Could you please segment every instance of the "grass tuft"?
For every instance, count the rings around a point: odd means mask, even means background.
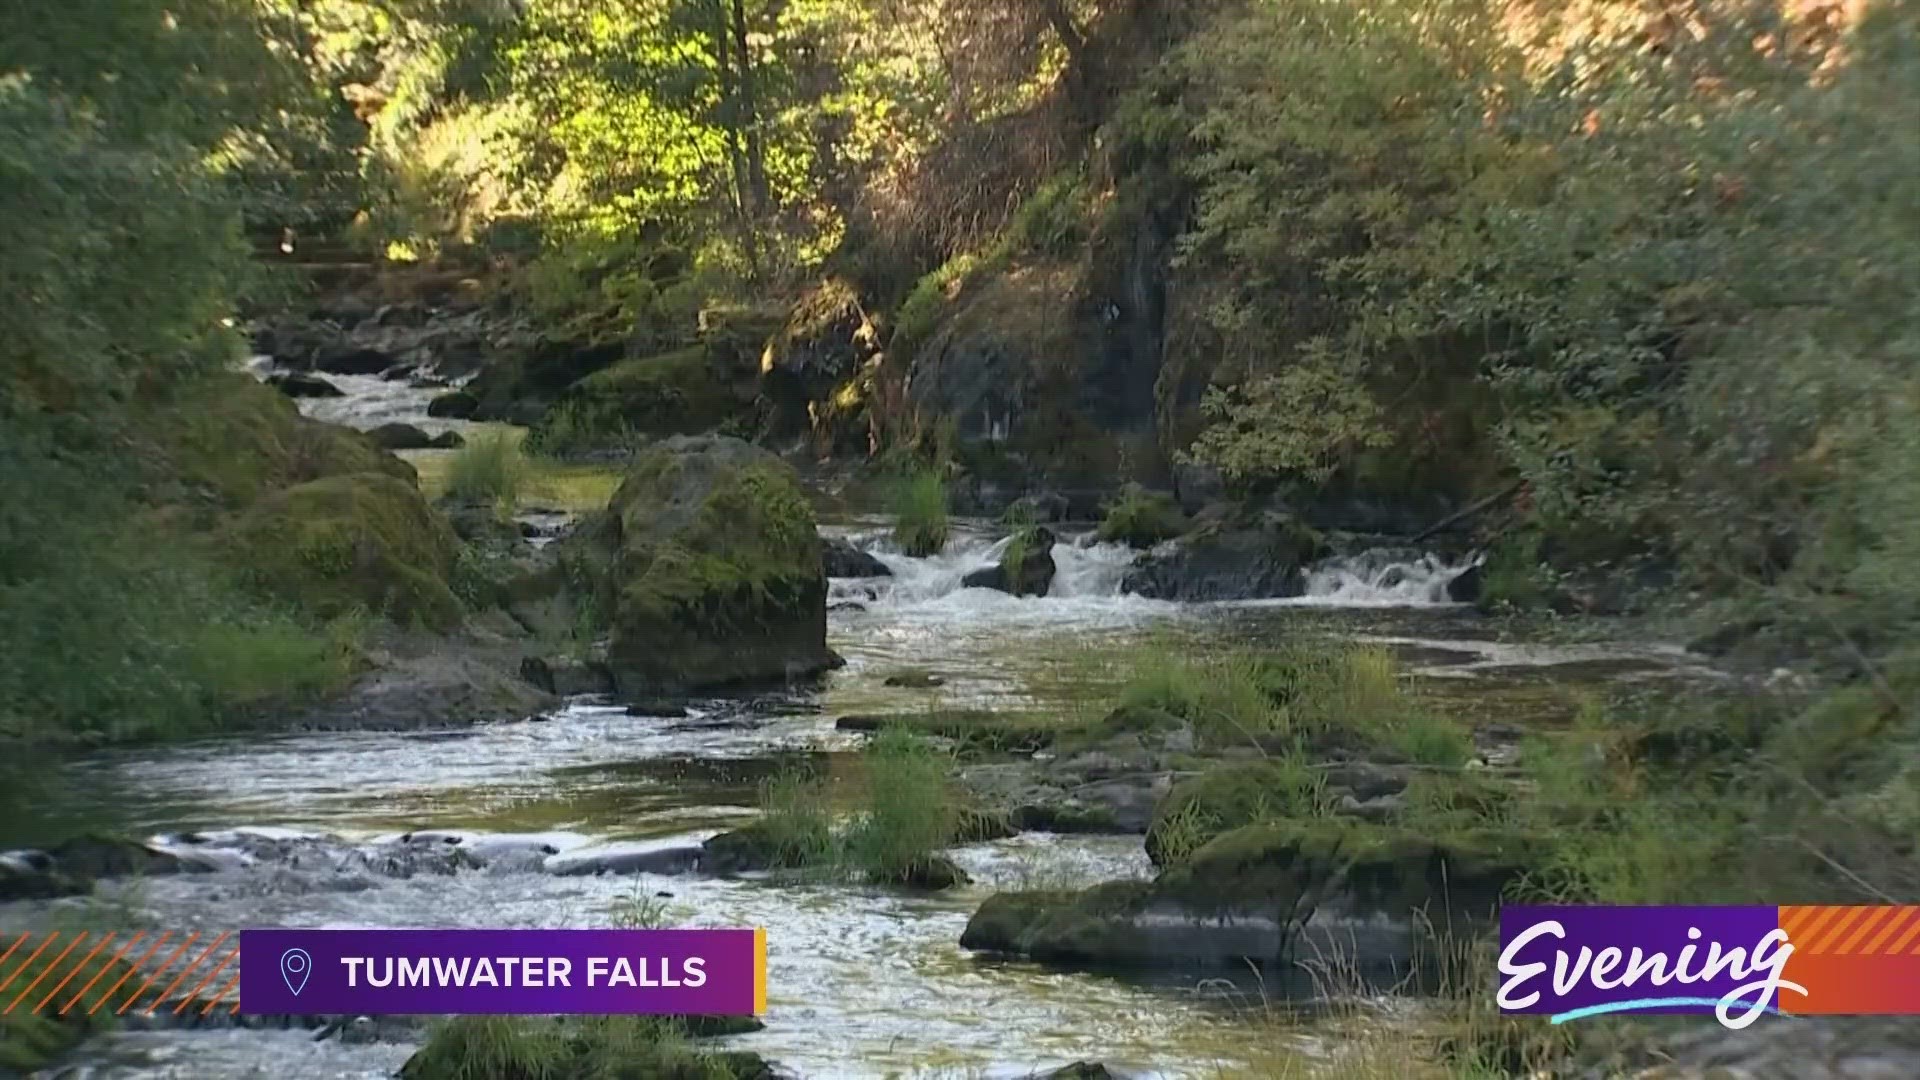
[[[945,484],[938,472],[923,470],[898,483],[892,495],[892,508],[896,518],[894,534],[903,551],[911,557],[924,557],[940,554],[951,535]]]
[[[476,435],[454,454],[449,464],[446,485],[448,495],[463,502],[494,505],[509,513],[515,508],[529,475],[528,464],[515,435],[504,432],[489,432]]]

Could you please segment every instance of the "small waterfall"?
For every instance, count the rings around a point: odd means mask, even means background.
[[[1295,602],[1309,605],[1371,607],[1445,605],[1453,602],[1448,594],[1448,585],[1482,561],[1478,554],[1452,564],[1430,552],[1382,548],[1325,560],[1307,569],[1304,595]]]
[[[892,573],[891,578],[863,579],[836,579],[830,582],[830,602],[849,601],[897,606],[937,600],[966,591],[1012,600],[990,590],[966,590],[962,583],[966,575],[999,563],[1011,539],[967,532],[953,537],[941,553],[920,559],[903,554],[885,530],[851,533],[846,538],[884,563]],[[1099,543],[1089,534],[1059,537],[1051,553],[1057,569],[1047,599],[1119,598],[1124,577],[1137,553],[1124,544]]]

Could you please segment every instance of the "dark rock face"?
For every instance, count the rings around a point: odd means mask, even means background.
[[[824,541],[823,556],[825,571],[829,578],[863,578],[891,576],[891,572],[884,563],[872,555],[859,549],[845,539],[836,538]]]
[[[615,681],[604,665],[593,661],[567,657],[542,658],[529,656],[521,663],[520,674],[523,679],[548,693],[563,696],[613,693]]]
[[[826,576],[813,513],[790,467],[768,452],[733,438],[674,437],[635,457],[605,514],[564,542],[568,555],[581,563],[609,619],[608,663],[621,694],[648,697],[702,688],[781,681],[809,677],[831,668],[834,658],[826,646]]]
[[[1447,599],[1457,603],[1477,603],[1482,595],[1483,587],[1482,565],[1475,564],[1448,582],[1446,587]]]
[[[456,449],[465,445],[465,440],[459,433],[452,431],[445,431],[433,437],[428,445],[435,449]]]
[[[1046,596],[1056,571],[1056,566],[1051,554],[1055,541],[1053,533],[1044,527],[1027,530],[1019,536],[998,565],[969,573],[963,580],[964,587],[994,589],[1018,596]]]
[[[316,376],[295,372],[271,375],[266,382],[291,398],[331,398],[344,396],[344,392],[329,381]]]
[[[837,280],[821,285],[794,307],[766,347],[758,391],[768,411],[768,436],[783,441],[812,433],[825,449],[864,449],[866,425],[853,423],[855,409],[836,403],[837,392],[851,384],[880,348],[881,334],[867,318],[852,287]]]
[[[1159,599],[1201,601],[1299,596],[1304,587],[1304,567],[1327,552],[1320,535],[1285,514],[1267,513],[1252,521],[1229,521],[1214,523],[1178,541],[1171,552],[1150,554],[1128,575],[1123,585],[1125,591]]]
[[[314,354],[310,365],[315,370],[342,375],[377,376],[394,366],[394,358],[382,351],[342,343],[324,346]]]
[[[472,418],[479,407],[479,401],[471,394],[461,391],[452,391],[434,398],[428,403],[427,413],[429,417],[439,418],[462,419]]]
[[[368,435],[377,445],[388,450],[404,450],[428,448],[434,446],[433,438],[416,426],[404,423],[390,423],[377,426],[369,430]]]
[[[212,867],[134,841],[99,835],[77,836],[47,848],[0,852],[0,901],[50,899],[88,893],[96,879],[209,871]]]

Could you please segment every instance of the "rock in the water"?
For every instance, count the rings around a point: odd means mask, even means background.
[[[471,418],[479,407],[479,400],[465,391],[451,391],[434,397],[428,404],[427,415],[434,418],[465,419]]]
[[[1051,554],[1055,541],[1054,533],[1043,527],[1037,527],[1020,532],[1008,547],[999,564],[967,574],[963,580],[964,587],[994,589],[1017,596],[1046,596],[1056,571],[1056,566]]]
[[[0,852],[0,901],[57,898],[88,893],[96,880],[107,878],[205,872],[212,867],[139,842],[115,837],[89,834],[70,838],[48,848]]]
[[[433,437],[428,445],[435,449],[456,449],[465,445],[465,439],[457,432],[449,430]]]
[[[859,549],[846,539],[837,538],[824,541],[823,558],[826,573],[829,578],[865,578],[891,576],[889,568],[876,557]]]
[[[924,689],[935,688],[945,685],[947,679],[932,672],[920,671],[904,671],[887,676],[883,681],[883,685],[890,687]]]
[[[768,452],[731,437],[674,437],[636,456],[605,513],[561,543],[583,564],[611,624],[607,660],[620,690],[648,694],[806,678],[828,670],[835,661],[826,644],[826,580],[813,513],[790,467]]]
[[[528,682],[550,693],[565,696],[612,693],[614,687],[612,676],[602,663],[570,657],[555,657],[551,658],[529,657],[521,663],[520,674]]]
[[[1269,513],[1252,522],[1219,522],[1177,541],[1172,551],[1151,554],[1125,577],[1124,591],[1159,599],[1200,601],[1299,596],[1305,585],[1304,567],[1327,551],[1322,537],[1286,514]]]
[[[547,872],[559,876],[584,876],[650,874],[667,875],[689,873],[702,864],[705,848],[696,845],[651,843],[613,844],[567,851],[550,857],[544,862]]]
[[[1477,603],[1482,595],[1483,587],[1482,564],[1476,563],[1449,581],[1446,587],[1447,599],[1457,603]]]
[[[544,713],[560,705],[559,699],[506,671],[470,656],[430,656],[394,660],[362,675],[346,692],[288,718],[288,727],[316,730],[407,730],[464,727],[479,723],[518,720]]]
[[[419,370],[416,365],[401,363],[389,367],[379,372],[379,377],[385,381],[396,381],[411,380]]]
[[[296,372],[269,375],[267,383],[292,398],[335,398],[344,396],[344,392],[332,383],[317,376]]]
[[[941,855],[928,855],[915,859],[901,871],[893,883],[905,888],[923,891],[940,891],[970,883],[971,879],[967,873],[950,859]]]
[[[374,349],[344,345],[337,347],[324,347],[314,354],[312,364],[313,369],[333,374],[369,376],[379,375],[394,365],[394,359],[385,353]]]
[[[688,715],[687,707],[676,702],[666,701],[645,701],[629,704],[626,709],[626,715],[638,717],[673,719],[684,718]]]
[[[390,423],[377,426],[368,431],[368,435],[378,445],[387,450],[403,450],[429,448],[434,445],[432,437],[416,426],[404,423]]]
[[[1086,890],[998,894],[977,910],[961,939],[962,948],[1009,953],[1089,967],[1199,969],[1282,963],[1290,957],[1337,955],[1363,978],[1398,979],[1431,955],[1426,951],[1486,929],[1506,888],[1539,864],[1544,848],[1523,835],[1491,832],[1439,838],[1366,822],[1318,820],[1260,822],[1220,835],[1152,882],[1112,882]]]

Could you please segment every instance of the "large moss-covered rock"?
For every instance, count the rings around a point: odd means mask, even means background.
[[[1146,851],[1155,865],[1175,864],[1218,835],[1256,821],[1313,813],[1320,783],[1314,771],[1287,759],[1262,760],[1226,765],[1177,782],[1155,809],[1145,840]]]
[[[534,426],[532,437],[537,445],[549,445],[557,449],[572,449],[632,432],[652,436],[699,433],[714,428],[740,408],[742,402],[729,385],[730,374],[720,369],[706,345],[696,345],[661,355],[623,360],[590,374],[569,387]]]
[[[602,517],[580,535],[575,553],[596,579],[596,603],[609,629],[607,661],[623,694],[632,695],[806,677],[826,669],[834,660],[826,644],[826,580],[814,516],[791,469],[773,455],[734,438],[677,436],[636,457]]]
[[[397,620],[443,630],[460,622],[464,610],[448,584],[458,542],[446,521],[434,512],[413,484],[383,473],[357,473],[305,482],[265,497],[236,517],[229,534],[232,553],[247,580],[258,590],[293,603],[309,613],[331,618],[359,605]]]
[[[1257,822],[1220,834],[1152,882],[1115,882],[1084,891],[1002,894],[989,899],[974,916],[960,942],[964,948],[1017,954],[1091,967],[1210,968],[1269,963],[1302,956],[1337,956],[1363,974],[1404,972],[1446,939],[1474,934],[1488,926],[1505,889],[1545,858],[1544,844],[1528,835],[1491,830],[1445,836],[1334,818]]]
[[[140,417],[140,430],[155,456],[154,483],[149,486],[155,496],[164,499],[172,495],[203,498],[228,508],[245,506],[282,487],[337,475],[379,473],[411,485],[418,479],[414,467],[384,450],[364,432],[303,417],[288,397],[246,375],[235,373],[204,378],[165,398],[148,404]]]

